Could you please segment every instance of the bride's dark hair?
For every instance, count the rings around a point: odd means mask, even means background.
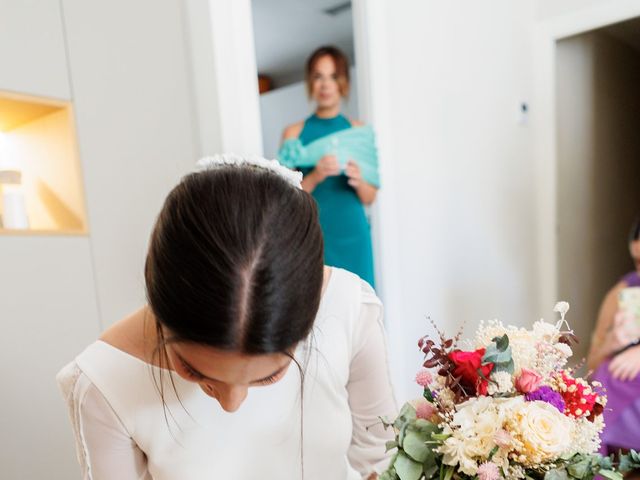
[[[152,233],[145,269],[145,277],[148,302],[157,322],[171,332],[172,340],[193,342],[221,349],[250,354],[263,354],[288,351],[309,334],[319,307],[323,278],[323,242],[316,204],[312,197],[272,171],[249,166],[226,166],[187,175],[171,192],[165,202]]]
[[[310,334],[320,304],[324,270],[323,243],[316,202],[308,193],[294,187],[285,179],[272,171],[246,165],[221,167],[187,175],[168,195],[153,230],[145,266],[145,278],[148,303],[155,317],[158,342],[156,354],[160,378],[153,377],[164,407],[165,419],[169,427],[162,374],[169,364],[164,343],[175,341],[192,342],[225,350],[250,354],[284,353],[297,365],[301,376],[300,393],[300,408],[303,415],[304,371],[290,351]],[[303,421],[301,417],[301,439],[300,448],[302,475],[304,479],[304,464],[302,458]],[[165,340],[163,326],[170,330],[171,338]],[[169,376],[174,392],[178,396],[173,377]]]

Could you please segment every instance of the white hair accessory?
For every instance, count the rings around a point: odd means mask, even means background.
[[[235,154],[216,154],[218,155],[203,157],[197,163],[197,171],[201,171],[229,166],[252,166],[270,171],[280,176],[293,186],[302,190],[301,182],[303,177],[302,173],[292,170],[282,165],[276,160],[270,160],[257,156],[246,157]]]

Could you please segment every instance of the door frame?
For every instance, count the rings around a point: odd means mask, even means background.
[[[538,23],[534,29],[533,53],[534,57],[534,110],[532,110],[532,119],[534,127],[534,156],[536,176],[536,211],[538,267],[538,308],[545,311],[558,300],[558,247],[557,185],[556,90],[556,46],[558,41],[568,37],[581,34],[640,16],[640,2],[633,0],[616,0],[583,9]]]

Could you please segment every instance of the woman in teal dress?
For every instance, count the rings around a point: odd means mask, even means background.
[[[315,113],[305,120],[287,127],[283,135],[283,143],[277,158],[286,166],[300,170],[304,175],[303,188],[314,196],[319,206],[320,220],[325,240],[325,264],[350,270],[374,286],[374,269],[370,227],[364,207],[374,202],[379,186],[377,159],[373,130],[360,122],[350,120],[340,113],[341,101],[348,93],[349,85],[348,62],[344,54],[334,47],[322,47],[315,51],[307,62],[306,74],[308,94],[316,103]]]

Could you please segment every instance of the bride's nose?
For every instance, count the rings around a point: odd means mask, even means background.
[[[245,399],[248,392],[248,387],[244,386],[216,386],[216,388],[210,387],[206,389],[210,392],[210,395],[217,399],[222,408],[227,412],[231,413],[237,410]]]

